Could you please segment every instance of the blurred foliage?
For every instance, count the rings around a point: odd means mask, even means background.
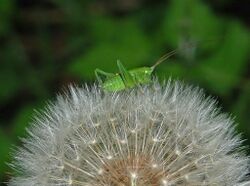
[[[14,9],[14,5],[13,1],[5,0],[0,0],[0,23],[1,21],[0,30],[0,36],[2,36],[6,34],[10,31],[11,23],[11,17]]]
[[[108,71],[113,72],[117,71],[115,63],[116,59],[121,59],[125,63],[127,67],[131,68],[135,64],[140,66],[144,64],[145,60],[147,60],[150,49],[150,43],[148,39],[143,32],[135,22],[130,18],[126,19],[121,22],[120,20],[115,20],[111,18],[98,17],[96,21],[93,20],[91,23],[91,27],[90,31],[92,35],[96,40],[95,45],[89,48],[86,54],[80,56],[70,64],[69,69],[70,73],[79,77],[90,79],[94,79],[93,75],[94,69],[99,68],[103,69],[104,71]],[[100,30],[105,30],[101,33]]]
[[[7,171],[8,167],[6,162],[10,161],[10,155],[9,150],[10,150],[9,148],[11,147],[11,143],[10,139],[6,136],[2,130],[0,130],[0,150],[1,154],[0,159],[0,171],[1,169],[0,179],[3,180],[4,174],[4,173],[6,174],[7,173],[3,171]]]
[[[172,0],[149,1],[137,0],[114,0],[104,1],[100,0],[88,1],[46,0],[41,1],[23,0],[0,0],[0,98],[0,182],[5,181],[9,179],[11,173],[8,167],[4,162],[9,162],[12,145],[20,145],[19,137],[26,137],[25,129],[32,121],[33,109],[43,108],[46,100],[55,99],[56,93],[61,91],[71,83],[91,83],[95,82],[94,69],[99,68],[108,72],[117,72],[116,60],[120,59],[128,69],[143,66],[151,66],[163,54],[176,48],[180,48],[179,53],[159,66],[155,73],[161,80],[171,77],[181,79],[188,83],[203,87],[207,93],[217,98],[224,111],[232,113],[244,138],[250,139],[249,115],[250,111],[250,40],[249,29],[250,23],[249,16],[250,3],[237,1],[237,5],[242,5],[236,7],[234,1]],[[246,140],[246,144],[250,145],[250,140]]]

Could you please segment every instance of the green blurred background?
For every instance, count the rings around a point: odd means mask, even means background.
[[[157,0],[90,0],[0,0],[0,181],[3,182],[8,180],[12,173],[5,163],[11,160],[10,152],[14,145],[20,145],[20,137],[26,137],[25,129],[32,120],[34,109],[38,110],[46,106],[46,101],[55,99],[57,93],[61,91],[71,83],[80,84],[85,83],[92,84],[95,80],[94,69],[99,68],[109,72],[117,72],[116,60],[120,59],[128,68],[134,68],[142,66],[151,66],[161,55],[178,47],[183,49],[178,54],[162,64],[156,70],[155,74],[161,79],[172,77],[183,80],[188,83],[200,86],[216,98],[223,111],[230,112],[235,119],[238,131],[246,138],[245,145],[250,144],[250,55],[250,2],[246,0]],[[184,47],[191,43],[193,47]]]

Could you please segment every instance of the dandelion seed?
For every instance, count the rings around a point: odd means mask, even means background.
[[[18,149],[15,155],[15,161],[10,165],[18,171],[18,175],[10,180],[8,186],[148,186],[208,186],[212,185],[229,186],[246,186],[250,184],[247,178],[249,171],[249,160],[240,149],[241,139],[234,131],[233,122],[226,114],[222,114],[215,106],[215,101],[210,98],[204,98],[203,92],[197,88],[186,86],[179,82],[169,82],[161,86],[156,79],[153,84],[130,90],[114,93],[104,93],[96,87],[91,88],[87,87],[83,88],[71,87],[69,96],[59,96],[55,104],[50,104],[42,114],[38,117],[29,130],[30,137],[24,140],[24,146]]]

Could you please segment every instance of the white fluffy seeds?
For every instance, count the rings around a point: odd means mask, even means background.
[[[9,186],[99,186],[155,186],[159,185],[170,186],[208,186],[212,185],[227,186],[245,186],[250,185],[246,178],[248,171],[248,159],[239,149],[241,142],[238,136],[234,132],[233,122],[227,115],[219,113],[212,98],[205,98],[201,90],[184,85],[178,82],[169,82],[161,86],[155,79],[152,85],[115,93],[104,93],[98,87],[88,88],[77,88],[71,87],[69,95],[59,96],[56,102],[48,106],[46,110],[38,117],[29,131],[30,138],[24,140],[24,146],[16,152],[13,168],[18,170],[19,175],[11,179]]]

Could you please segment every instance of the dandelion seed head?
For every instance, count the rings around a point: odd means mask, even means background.
[[[70,87],[70,92],[65,95],[58,96],[57,101],[48,105],[42,113],[38,115],[32,125],[28,130],[29,137],[23,140],[23,146],[19,148],[15,154],[15,159],[11,166],[18,171],[18,175],[12,178],[8,184],[12,186],[115,186],[186,186],[192,185],[203,186],[210,185],[233,186],[245,186],[250,184],[247,180],[249,158],[243,154],[241,146],[241,139],[235,132],[233,120],[227,114],[221,113],[213,99],[209,97],[205,97],[203,92],[199,88],[195,88],[176,81],[169,81],[162,85],[155,79],[152,84],[121,92],[105,93],[96,86],[91,87]]]

